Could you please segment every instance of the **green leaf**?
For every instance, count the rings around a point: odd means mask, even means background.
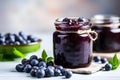
[[[48,57],[47,60],[47,62],[49,62],[53,60],[55,58],[51,57]]]
[[[23,58],[25,57],[24,54],[19,51],[15,48],[13,50],[13,54],[18,57]]]
[[[42,51],[42,56],[41,56],[43,61],[45,61],[46,63],[47,54],[45,50]]]
[[[112,66],[112,70],[117,69],[119,67],[120,63],[119,59],[118,58],[116,53],[111,61],[110,59],[109,62]]]
[[[119,60],[116,54],[115,54],[113,58],[114,65],[119,65]]]

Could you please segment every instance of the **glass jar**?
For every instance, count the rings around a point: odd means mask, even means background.
[[[82,18],[66,18],[62,19],[60,18],[56,20],[55,24],[56,30],[53,35],[53,43],[54,59],[56,61],[54,61],[56,65],[61,65],[66,68],[73,68],[86,67],[90,65],[92,58],[92,43],[93,41],[91,40],[95,40],[96,36],[94,39],[91,35],[91,33],[98,35],[93,31],[91,31],[91,25],[88,19]]]
[[[93,23],[92,30],[95,30],[98,34],[98,38],[93,44],[93,49],[95,52],[99,52],[108,53],[120,51],[120,18],[118,16],[106,15],[95,15],[93,18],[92,16],[91,23]]]

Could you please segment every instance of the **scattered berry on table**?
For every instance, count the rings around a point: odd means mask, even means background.
[[[100,62],[101,61],[101,57],[100,56],[96,56],[92,59],[96,62]]]
[[[104,63],[108,62],[107,58],[102,58],[101,61],[101,63]]]
[[[110,64],[106,64],[105,67],[105,71],[109,71],[112,70],[112,65]]]

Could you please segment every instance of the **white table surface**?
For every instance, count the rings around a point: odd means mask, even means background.
[[[15,67],[16,64],[20,63],[20,60],[16,60],[18,61],[6,62],[0,62],[0,80],[39,80],[38,78],[34,78],[29,75],[31,74],[23,73],[16,72]],[[90,75],[78,74],[73,74],[73,76],[68,80],[120,80],[120,68],[116,69],[118,70],[108,71],[100,71]],[[27,55],[27,59],[30,55],[35,54],[39,56],[41,56],[41,52],[44,48],[46,50],[49,56],[53,56],[52,47],[52,34],[42,34],[40,35],[39,35],[42,40],[41,47],[42,48],[38,51],[34,53],[29,53],[31,54]],[[40,79],[42,80],[67,80],[62,76],[61,77],[57,77],[45,78]]]

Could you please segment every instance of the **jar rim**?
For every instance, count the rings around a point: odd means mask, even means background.
[[[109,15],[103,14],[99,14],[97,15],[96,15],[91,18],[91,23],[95,24],[94,23],[98,24],[109,23],[107,24],[114,23],[119,23],[120,21],[120,17],[115,15]]]
[[[85,22],[83,23],[90,22],[90,19],[89,19],[82,17],[66,17],[66,18],[74,20],[78,21],[77,20],[80,18],[84,19],[83,20],[82,22],[78,22],[81,23]],[[55,24],[64,23],[68,23],[63,21],[63,20],[65,17],[59,17],[61,18],[57,18],[55,21]]]

